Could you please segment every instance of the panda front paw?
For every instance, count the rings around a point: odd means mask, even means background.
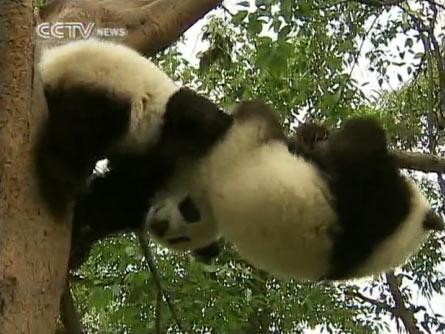
[[[312,123],[303,123],[296,129],[296,133],[294,137],[298,142],[310,148],[314,148],[317,143],[327,140],[329,136],[329,132],[328,128],[320,124]]]

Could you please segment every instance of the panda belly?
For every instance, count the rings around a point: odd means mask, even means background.
[[[336,215],[330,205],[329,193],[326,185],[314,167],[301,158],[288,153],[287,149],[283,144],[274,142],[249,152],[236,164],[229,166],[219,176],[219,182],[212,182],[216,186],[211,192],[211,201],[221,234],[226,240],[234,244],[242,257],[258,268],[268,271],[280,277],[317,280],[324,276],[329,270],[329,262],[333,243],[332,236],[336,228]]]

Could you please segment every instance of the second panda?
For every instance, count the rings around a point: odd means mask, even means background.
[[[168,217],[174,211],[163,204],[172,199],[168,194],[182,193],[192,199],[201,212],[201,223],[207,222],[207,230],[214,231],[236,247],[242,257],[255,266],[283,278],[294,278],[304,280],[341,280],[381,273],[404,263],[423,243],[431,230],[444,230],[441,218],[432,211],[428,202],[414,182],[400,174],[388,150],[384,131],[374,119],[348,119],[340,129],[313,147],[303,142],[291,143],[287,141],[273,112],[262,102],[244,102],[239,105],[232,116],[234,121],[227,133],[212,149],[209,154],[174,178],[167,187],[167,192],[155,202],[147,217],[149,227],[160,242],[173,249],[188,249],[196,234],[191,224],[172,223]]]

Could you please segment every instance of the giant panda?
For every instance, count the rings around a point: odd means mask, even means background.
[[[234,122],[222,140],[218,141],[207,156],[201,159],[183,175],[172,179],[166,188],[172,194],[183,193],[182,198],[188,197],[201,211],[201,221],[207,221],[211,231],[234,245],[242,258],[259,268],[282,278],[294,278],[302,280],[344,280],[381,273],[401,264],[420,247],[432,230],[443,230],[443,224],[439,216],[432,211],[426,199],[413,181],[400,174],[388,150],[384,131],[376,121],[370,118],[353,118],[345,122],[339,130],[333,133],[320,132],[320,139],[309,142],[305,139],[297,141],[287,140],[274,113],[263,102],[242,102],[232,115]],[[180,203],[177,197],[165,195],[154,203],[147,216],[147,224],[157,240],[174,249],[185,249],[191,244],[196,233],[185,225],[172,224],[168,217]],[[309,126],[303,133],[311,133]]]
[[[115,232],[134,230],[140,227],[150,206],[150,199],[163,188],[165,182],[182,164],[206,154],[208,149],[228,130],[232,121],[230,116],[222,112],[215,104],[185,87],[180,87],[160,69],[140,54],[124,45],[91,39],[71,42],[45,50],[42,54],[38,67],[48,105],[48,117],[42,121],[35,150],[36,177],[39,183],[40,196],[54,217],[65,217],[66,212],[73,212],[73,246],[87,250],[93,242]],[[104,175],[91,177],[96,161],[108,158],[110,171]],[[196,250],[210,245],[196,244]]]

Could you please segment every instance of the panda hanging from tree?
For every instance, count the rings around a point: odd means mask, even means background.
[[[55,214],[62,212],[77,198],[74,213],[73,247],[82,242],[89,244],[111,233],[138,229],[145,221],[154,238],[165,246],[179,250],[191,250],[205,257],[212,257],[218,254],[217,242],[220,237],[235,245],[242,257],[255,266],[282,277],[313,280],[355,278],[382,272],[401,264],[422,245],[431,230],[443,230],[443,224],[413,181],[400,174],[388,150],[384,131],[375,120],[368,118],[353,118],[345,122],[339,130],[329,134],[320,127],[304,125],[296,138],[288,140],[274,112],[261,101],[241,102],[231,115],[223,112],[208,100],[185,88],[178,88],[167,76],[144,57],[121,45],[96,41],[80,41],[46,51],[40,64],[50,115],[42,130],[37,151],[37,171],[43,198]],[[87,183],[88,178],[97,160],[105,157],[110,160],[110,172]],[[86,227],[93,231],[86,240],[80,237]]]

